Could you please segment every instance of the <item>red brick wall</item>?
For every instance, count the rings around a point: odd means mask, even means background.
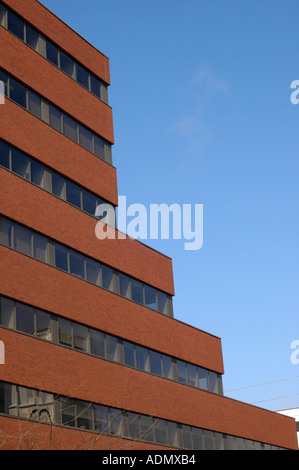
[[[44,234],[81,252],[147,283],[168,293],[172,294],[174,291],[171,259],[135,240],[129,238],[119,240],[108,239],[100,240],[95,236],[96,219],[75,208],[56,197],[1,168],[0,174],[3,181],[0,188],[1,213]]]
[[[84,149],[22,108],[6,98],[5,105],[0,105],[0,137],[21,150],[69,178],[113,204],[118,204],[116,169]]]
[[[43,33],[43,34],[70,54],[73,58],[78,60],[81,64],[86,66],[89,70],[109,84],[110,83],[109,64],[108,58],[88,42],[40,3],[35,0],[5,0],[4,2],[8,6]],[[99,18],[99,24],[105,19]]]
[[[0,367],[0,379],[58,394],[67,395],[71,392],[74,397],[92,402],[104,404],[195,426],[259,441],[297,449],[297,443],[294,420],[287,417],[223,397],[199,390],[126,367],[86,355],[72,350],[0,328],[0,339],[5,342],[6,364]]]
[[[105,104],[68,76],[42,57],[4,28],[0,28],[0,40],[1,44],[0,53],[0,64],[3,69],[30,88],[61,109],[111,143],[114,143],[112,111],[110,107]]]
[[[0,294],[8,296],[37,307],[104,331],[131,341],[199,365],[220,373],[223,373],[223,365],[220,339],[130,301],[54,268],[0,245],[1,268],[0,273]]]

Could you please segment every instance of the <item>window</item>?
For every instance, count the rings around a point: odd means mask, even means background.
[[[192,431],[191,427],[186,425],[182,425],[183,446],[186,449],[192,449]]]
[[[0,217],[0,243],[8,247],[12,247],[12,222],[11,222],[8,220]]]
[[[172,379],[174,378],[173,371],[173,365],[172,358],[163,354],[162,355],[162,360],[163,372],[163,376],[166,378]]]
[[[75,427],[76,425],[76,400],[70,398],[66,398],[61,400],[61,421],[63,425],[65,425]]]
[[[66,199],[65,190],[65,179],[59,175],[55,173],[52,173],[52,193],[60,198],[64,200]]]
[[[71,118],[65,115],[63,115],[63,133],[69,138],[75,142],[77,142],[77,123]]]
[[[26,95],[27,97],[27,91],[26,87],[22,85],[22,84],[11,78],[10,79],[10,94],[9,96],[11,100],[12,100],[21,106],[26,109],[27,107],[27,100]]]
[[[92,133],[87,129],[81,126],[79,126],[79,141],[80,145],[90,152],[93,152],[93,142]]]
[[[203,450],[204,448],[204,440],[203,431],[200,429],[196,428],[192,428],[192,432],[193,438],[194,449],[199,450]]]
[[[59,343],[66,346],[72,347],[72,325],[71,321],[62,318],[58,318],[58,327],[59,339]]]
[[[217,393],[218,385],[217,374],[215,372],[209,371],[209,391],[214,392],[212,393]]]
[[[67,180],[66,183],[66,198],[67,202],[68,202],[79,208],[81,208],[81,191],[79,187],[70,181]]]
[[[213,432],[208,430],[204,430],[204,434],[205,450],[215,450],[215,441],[214,434]]]
[[[42,101],[40,97],[34,93],[30,91],[29,90],[28,95],[29,111],[33,114],[38,118],[41,119],[42,115]]]
[[[153,418],[148,416],[142,415],[140,415],[140,423],[139,421],[140,429],[140,433],[141,439],[150,442],[154,442],[154,423]]]
[[[59,66],[59,50],[51,43],[47,41],[46,46],[46,58],[53,64],[57,67]]]
[[[188,382],[187,381],[186,374],[186,363],[183,361],[177,360],[177,365],[178,377],[178,381],[184,383]]]
[[[28,25],[26,25],[26,43],[32,48],[36,51],[38,52],[39,41],[39,37],[40,37],[39,33]]]
[[[137,368],[140,370],[145,371],[149,371],[148,360],[148,351],[147,349],[140,346],[136,345],[135,349],[136,351],[136,356]]]
[[[30,230],[24,227],[23,227],[16,224],[14,226],[14,248],[15,250],[27,255],[32,256],[32,234]]]
[[[176,423],[167,421],[168,440],[168,443],[173,446],[179,446],[178,437],[178,428]]]
[[[121,435],[123,430],[123,421],[122,412],[119,410],[112,408],[110,408],[110,433],[114,435]]]
[[[125,341],[123,342],[124,350],[124,355],[125,365],[133,367],[135,367],[135,349],[134,344],[133,344],[129,342]]]
[[[113,270],[110,268],[106,266],[102,266],[102,279],[103,287],[111,291],[113,290]]]
[[[65,271],[67,271],[69,270],[68,265],[68,250],[64,247],[58,244],[55,244],[55,265],[56,267]]]
[[[0,300],[0,324],[5,327],[11,328],[15,328],[14,313],[14,301],[11,300],[3,297],[1,297]]]
[[[204,369],[200,368],[198,368],[199,386],[199,388],[204,390],[208,390],[208,371]]]
[[[96,205],[96,197],[86,191],[83,190],[82,192],[82,196],[83,210],[87,213],[93,216],[95,215]]]
[[[24,42],[24,22],[18,17],[10,11],[8,9],[7,14],[7,18],[8,30],[14,34],[20,39]]]
[[[30,179],[29,164],[29,160],[27,156],[20,152],[14,149],[12,149],[12,171],[25,179],[29,180]]]
[[[92,260],[86,259],[86,265],[87,281],[88,281],[96,285],[101,286],[101,264],[97,262]]]
[[[87,352],[88,350],[88,328],[82,325],[74,323],[73,326],[74,346],[74,348],[78,350]]]
[[[78,428],[92,430],[93,428],[92,411],[92,407],[91,403],[86,402],[79,400],[77,400],[76,407],[76,414],[77,420],[76,427]]]
[[[108,359],[115,362],[119,362],[118,346],[118,342],[117,338],[114,337],[109,335],[106,335],[107,355],[107,359]]]
[[[100,82],[97,78],[92,75],[90,76],[91,92],[99,98],[100,98]]]
[[[5,143],[1,141],[0,142],[0,165],[6,168],[6,169],[10,169],[9,155],[10,151],[10,146]]]
[[[36,310],[36,336],[42,339],[47,340],[52,340],[51,325],[51,317],[49,313],[40,310]]]
[[[124,297],[129,298],[131,297],[130,286],[130,278],[127,276],[121,273],[119,273],[119,279],[120,291],[120,295]]]
[[[99,432],[105,433],[109,433],[109,411],[108,407],[103,406],[99,405],[94,405],[94,414],[95,430]]]
[[[19,331],[29,334],[33,335],[35,332],[35,323],[34,325],[35,312],[34,308],[25,305],[20,303],[16,303],[16,329]]]
[[[49,122],[50,126],[59,131],[60,133],[62,129],[61,123],[62,117],[62,113],[56,108],[50,104],[49,105]]]
[[[166,430],[166,421],[157,419],[154,419],[154,427],[155,437],[155,441],[160,444],[167,444],[167,442],[166,435],[167,437]]]
[[[150,372],[157,375],[162,376],[162,356],[160,353],[153,351],[149,351],[150,363]]]
[[[192,386],[194,387],[198,387],[198,381],[197,368],[196,366],[191,364],[187,364],[187,376],[188,378],[187,383]]]
[[[144,304],[143,293],[143,284],[140,282],[136,280],[132,279],[131,282],[131,288],[132,296],[132,300],[141,304]]]
[[[156,293],[156,289],[153,288],[148,286],[145,286],[145,305],[148,307],[156,310],[157,308]]]
[[[0,91],[2,99],[3,101],[3,96],[8,96],[8,75],[4,72],[1,69],[0,71],[0,75],[1,87]],[[4,88],[3,90],[3,86],[4,84]]]
[[[89,73],[83,68],[78,64],[76,65],[77,75],[77,79],[78,83],[79,83],[87,89],[89,89]]]
[[[105,146],[104,141],[97,136],[95,134],[94,139],[94,154],[103,160],[105,160]]]
[[[34,232],[33,237],[34,258],[40,261],[47,263],[48,261],[48,243],[47,238],[39,234],[35,233]]]
[[[90,332],[90,350],[91,354],[92,354],[99,357],[105,358],[105,334],[101,332],[91,329]]]
[[[2,5],[0,3],[0,25],[4,27],[6,27],[6,8]]]
[[[60,50],[60,66],[61,70],[71,77],[74,78],[75,69],[75,65],[73,60],[62,52]]]
[[[104,103],[108,104],[108,87],[103,83],[101,83],[100,86],[100,98]]]
[[[161,313],[165,314],[167,313],[166,308],[167,298],[166,294],[162,292],[158,292],[158,311]]]
[[[37,185],[42,188],[45,188],[44,177],[44,166],[34,160],[31,160],[31,182]]]
[[[83,279],[85,279],[85,277],[84,256],[71,250],[69,251],[70,265],[70,273]]]
[[[136,413],[130,412],[129,411],[127,415],[128,429],[128,436],[133,439],[140,439],[140,428],[139,423],[140,419],[140,415]]]

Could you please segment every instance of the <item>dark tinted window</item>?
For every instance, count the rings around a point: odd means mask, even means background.
[[[93,152],[93,142],[92,133],[87,129],[81,126],[79,126],[79,142],[82,147],[91,152]]]
[[[58,67],[58,55],[59,51],[58,50],[54,45],[49,42],[47,42],[46,45],[46,56],[48,60]]]
[[[68,74],[69,76],[73,77],[74,73],[74,61],[62,52],[60,52],[60,66],[61,70]]]
[[[25,108],[27,107],[26,95],[27,93],[26,87],[25,87],[20,83],[11,78],[10,81],[10,99],[14,101],[21,106]]]
[[[88,89],[89,89],[89,73],[83,68],[79,65],[77,64],[76,68],[77,70],[77,81],[83,86]]]
[[[24,22],[18,17],[11,12],[9,11],[7,12],[8,18],[8,30],[24,41]]]
[[[34,308],[29,307],[23,304],[16,303],[16,330],[24,332],[30,334],[34,334],[35,330],[34,320],[35,312]]]
[[[10,169],[9,160],[9,146],[3,142],[1,140],[0,142],[0,165],[8,169]]]
[[[63,199],[65,199],[65,182],[64,178],[57,174],[53,173],[52,174],[52,193],[57,196]]]
[[[39,35],[39,33],[28,25],[26,25],[26,43],[35,50],[38,51]]]
[[[124,341],[123,346],[124,344],[124,350],[125,364],[132,367],[135,367],[135,351],[134,353],[135,348],[133,344],[128,342]]]
[[[83,279],[85,278],[84,259],[84,256],[80,254],[76,253],[71,250],[70,250],[69,254],[70,260],[70,273],[79,277]]]
[[[91,75],[90,77],[91,91],[94,94],[98,97],[100,98],[100,81],[95,77]]]
[[[32,232],[28,229],[24,227],[15,224],[14,227],[14,249],[22,253],[27,255],[32,256],[32,242],[31,244],[32,236]]]
[[[55,247],[55,266],[65,271],[68,271],[68,252],[66,248],[60,245],[56,244]]]
[[[61,119],[62,113],[56,108],[51,105],[49,105],[49,123],[52,127],[61,132]]]
[[[132,299],[133,300],[138,303],[142,304],[144,303],[143,296],[143,284],[133,279],[132,279],[131,283]]]
[[[69,181],[66,181],[66,198],[67,202],[68,202],[79,208],[81,208],[81,192],[80,188],[76,185]]]
[[[28,103],[29,111],[33,114],[40,119],[42,114],[41,111],[42,101],[40,97],[34,93],[30,91],[28,93]]]
[[[14,149],[11,150],[12,156],[12,171],[17,174],[24,178],[29,180],[29,160],[27,156],[20,152]]]
[[[35,184],[43,188],[44,188],[44,166],[39,163],[33,160],[31,160],[31,181]]]
[[[68,137],[74,141],[77,142],[77,123],[71,118],[65,115],[63,115],[63,133]]]

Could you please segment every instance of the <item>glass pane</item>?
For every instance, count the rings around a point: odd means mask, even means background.
[[[0,243],[8,247],[12,247],[12,222],[9,221],[1,217],[0,218]]]
[[[204,449],[203,432],[201,429],[193,428],[192,429],[193,441],[193,445],[195,450],[202,450]]]
[[[103,160],[105,160],[105,147],[104,142],[102,139],[95,135],[94,138],[94,154]]]
[[[49,122],[50,126],[54,128],[60,132],[62,131],[61,120],[62,114],[60,110],[51,105],[49,105]]]
[[[218,386],[217,388],[218,383],[217,378],[217,374],[215,372],[209,371],[209,391],[214,393],[218,393]]]
[[[27,255],[32,256],[32,246],[31,242],[32,236],[32,232],[28,229],[24,227],[18,225],[14,225],[14,249],[22,253]]]
[[[215,449],[218,450],[225,450],[225,445],[222,433],[215,432],[214,434],[215,442]]]
[[[74,61],[62,52],[60,52],[60,69],[70,76],[73,77],[74,75]]]
[[[34,93],[30,91],[28,91],[28,101],[29,111],[36,116],[36,117],[41,118],[41,111],[42,101],[40,97]]]
[[[93,406],[94,410],[95,430],[98,432],[109,433],[109,410],[107,407],[99,405],[95,405]]]
[[[40,310],[36,310],[36,333],[35,333],[37,337],[47,340],[51,340],[52,339],[51,328],[51,317],[49,313]]]
[[[6,8],[2,5],[0,3],[0,25],[4,27],[6,27]]]
[[[21,106],[26,109],[27,107],[27,102],[26,97],[27,91],[25,86],[11,78],[10,79],[10,99],[12,100]]]
[[[78,399],[76,408],[77,418],[77,427],[83,429],[87,429],[92,430],[93,428],[92,411],[92,404],[87,402],[79,401]]]
[[[139,423],[140,427],[140,433],[141,439],[150,442],[154,442],[154,425],[153,418],[147,416],[141,415],[140,414],[140,419]]]
[[[66,198],[67,202],[68,202],[79,208],[81,208],[81,190],[78,186],[73,183],[69,181],[66,181]]]
[[[23,418],[30,419],[37,419],[38,415],[38,414],[37,391],[23,387],[18,386],[19,404],[19,416]]]
[[[72,322],[68,320],[62,318],[58,318],[58,323],[59,339],[59,343],[68,346],[72,347]]]
[[[101,83],[100,88],[100,99],[106,104],[108,104],[108,87],[103,83]]]
[[[102,284],[104,288],[109,290],[112,291],[113,289],[113,270],[110,268],[106,266],[103,266],[102,269]]]
[[[74,399],[68,398],[64,398],[61,403],[62,407],[61,414],[62,424],[75,427],[76,425],[76,402]]]
[[[208,371],[204,369],[200,368],[198,368],[199,384],[199,388],[204,390],[208,390]]]
[[[16,329],[25,333],[33,335],[35,332],[34,318],[35,316],[35,309],[25,305],[24,304],[16,303]]]
[[[101,332],[91,329],[90,332],[90,353],[99,357],[105,358],[105,334]]]
[[[166,378],[173,379],[173,362],[171,357],[164,355],[162,355],[163,374],[164,377]]]
[[[29,160],[27,156],[20,152],[14,149],[11,150],[12,160],[12,171],[22,177],[28,180],[30,179],[29,168]]]
[[[58,49],[51,43],[47,41],[46,46],[46,58],[56,66],[58,67]]]
[[[111,360],[112,361],[119,362],[118,346],[118,342],[117,338],[114,337],[109,335],[106,335],[106,339],[107,355],[107,359]]]
[[[8,18],[8,30],[14,34],[19,38],[24,41],[24,22],[18,17],[8,10],[7,12]]]
[[[146,306],[155,310],[157,309],[157,308],[156,289],[153,288],[149,286],[145,285],[145,304]]]
[[[10,169],[9,158],[9,154],[10,146],[5,143],[1,141],[0,142],[0,165],[6,168],[6,169]]]
[[[186,363],[183,361],[177,360],[177,365],[178,377],[178,381],[184,383],[188,382],[187,381],[186,372]]]
[[[87,213],[93,216],[95,215],[96,205],[96,200],[97,202],[96,196],[95,196],[91,194],[86,191],[82,190],[82,194],[83,210]]]
[[[110,408],[110,430],[111,434],[118,435],[122,435],[123,425],[122,413],[121,410],[113,409],[115,408]]]
[[[136,351],[136,357],[137,369],[144,371],[148,371],[149,370],[148,363],[148,350],[145,348],[136,345],[135,347]]]
[[[162,420],[154,419],[154,426],[155,438],[155,442],[162,444],[167,444],[166,422],[167,421]]]
[[[52,173],[52,193],[60,198],[64,200],[66,199],[65,192],[65,179],[59,175],[55,173]]]
[[[34,160],[31,160],[31,182],[39,186],[39,187],[43,188],[45,187],[44,182],[44,166]]]
[[[99,98],[100,98],[100,83],[101,83],[97,78],[92,75],[90,76],[91,92],[94,94]]]
[[[176,423],[172,422],[167,422],[168,439],[168,443],[173,446],[177,446],[179,445],[178,440],[178,428]]]
[[[125,341],[123,342],[124,348],[124,353],[125,361],[125,365],[133,367],[136,367],[135,362],[135,355],[134,351],[135,349],[134,344]]]
[[[139,414],[131,412],[128,412],[128,417],[127,415],[128,423],[128,436],[133,439],[140,439],[140,433],[139,418]]]
[[[105,159],[105,161],[109,163],[110,164],[112,164],[112,151],[111,146],[110,144],[104,143]]]
[[[197,368],[196,366],[191,364],[187,364],[187,376],[188,378],[187,383],[192,386],[194,387],[198,387],[198,379]]]
[[[143,293],[143,284],[133,279],[131,281],[131,290],[132,300],[141,304],[144,304]]]
[[[215,450],[215,443],[214,434],[212,431],[204,430],[204,436],[205,450]]]
[[[11,385],[6,383],[0,382],[0,413],[2,413],[8,415],[16,416],[18,415],[17,406],[17,399],[16,386]]]
[[[127,276],[121,273],[119,273],[120,294],[120,295],[127,298],[131,298],[130,285],[130,278]]]
[[[86,263],[87,279],[90,282],[96,285],[101,286],[101,264],[97,262],[92,260],[86,259]]]
[[[157,375],[162,376],[162,356],[160,353],[153,351],[149,351],[150,363],[150,372]]]
[[[93,142],[92,133],[87,129],[81,126],[79,126],[79,142],[82,147],[91,152],[93,152]]]
[[[64,247],[58,244],[55,244],[55,266],[65,271],[68,271],[68,250]]]
[[[76,65],[77,75],[77,82],[79,83],[86,88],[89,89],[89,73],[83,68],[78,64]]]
[[[192,439],[191,428],[190,426],[182,425],[183,446],[186,449],[192,449]]]
[[[28,25],[26,25],[26,43],[36,51],[38,51],[39,37],[39,33]]]
[[[73,326],[74,346],[74,348],[83,351],[87,352],[88,350],[88,328],[82,325],[74,323]]]
[[[36,259],[43,262],[48,262],[48,242],[47,238],[39,234],[35,233],[33,234],[33,238],[34,258]]]
[[[11,300],[3,297],[1,297],[0,300],[0,323],[2,326],[14,329],[15,328],[14,311],[14,301]]]
[[[63,132],[67,137],[76,142],[77,142],[77,123],[71,118],[65,115],[63,115]]]
[[[1,85],[0,89],[1,97],[1,102],[3,102],[3,93],[4,95],[4,96],[8,96],[8,77],[6,73],[1,70],[0,71],[0,79]],[[4,86],[4,91],[3,88],[3,84]]]
[[[166,308],[167,297],[166,294],[160,291],[157,292],[158,296],[158,311],[161,313],[165,314],[167,313]]]

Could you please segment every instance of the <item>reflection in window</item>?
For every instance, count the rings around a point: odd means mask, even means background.
[[[88,350],[88,328],[82,325],[74,323],[73,326],[74,346],[74,348],[83,351],[87,352]]]
[[[65,190],[65,179],[59,175],[55,173],[52,173],[52,193],[60,198],[65,200],[66,199]]]
[[[72,346],[72,322],[63,318],[58,318],[58,327],[59,339],[59,343],[66,346]]]
[[[31,160],[31,166],[30,164],[31,170],[31,182],[32,182],[42,188],[46,187],[45,186],[44,181],[44,166],[34,160]]]
[[[113,270],[110,268],[106,266],[102,266],[102,283],[104,288],[111,291],[113,290]]]
[[[138,370],[149,371],[148,362],[148,351],[147,349],[140,346],[136,346],[135,348],[136,352],[136,360]]]
[[[39,38],[39,33],[28,25],[26,25],[26,43],[32,48],[36,51],[38,52]]]
[[[143,284],[140,282],[134,279],[132,279],[131,282],[131,286],[132,300],[141,304],[145,303],[144,302],[143,297]]]
[[[52,340],[51,325],[51,315],[46,312],[40,310],[36,310],[36,336],[42,339],[47,340]]]

